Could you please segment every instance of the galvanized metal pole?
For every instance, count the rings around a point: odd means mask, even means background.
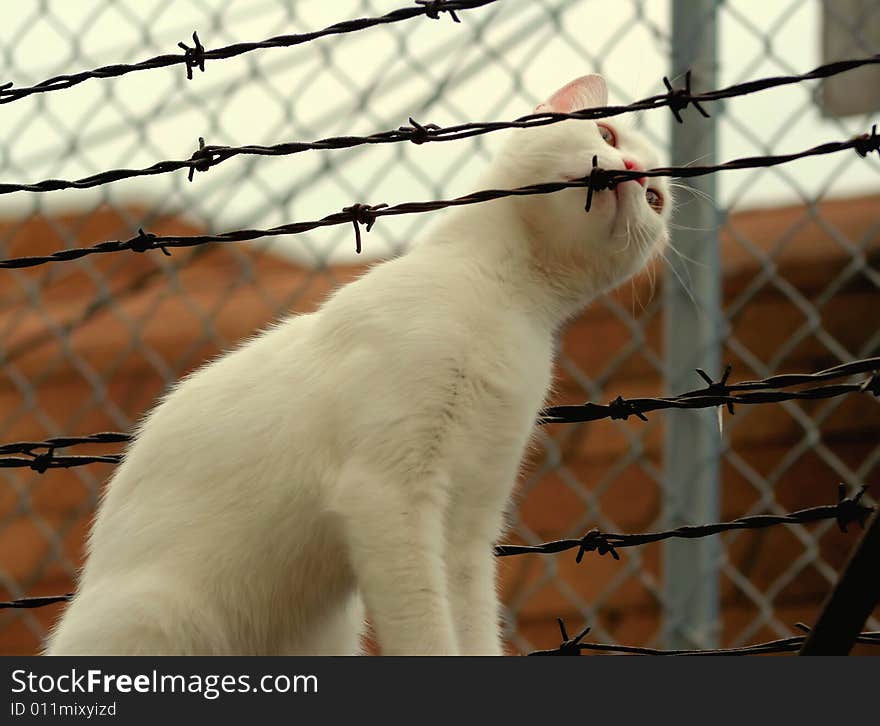
[[[678,190],[672,242],[681,255],[668,252],[669,267],[664,278],[666,387],[671,394],[690,389],[697,380],[693,369],[700,367],[713,376],[720,372],[719,348],[722,335],[721,288],[718,241],[719,212],[715,203],[706,201],[700,191],[713,200],[718,199],[714,174],[685,181],[697,194]],[[720,437],[715,410],[670,412],[665,415],[664,470],[664,525],[670,528],[719,520],[719,471]],[[719,629],[719,538],[696,541],[670,541],[664,545],[664,641],[666,648],[716,648]],[[672,0],[672,80],[683,84],[685,71],[691,70],[694,91],[716,88],[717,45],[716,40],[717,0]],[[713,117],[705,120],[691,108],[684,109],[682,125],[671,119],[671,163],[677,165],[716,163],[716,118],[719,106],[709,109]]]

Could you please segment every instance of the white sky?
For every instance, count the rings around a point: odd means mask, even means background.
[[[575,76],[599,70],[610,80],[613,102],[627,102],[662,91],[660,79],[668,70],[669,1],[665,0],[503,0],[492,7],[461,13],[463,24],[416,19],[288,49],[267,50],[224,61],[212,61],[188,83],[182,66],[136,73],[110,81],[89,81],[76,87],[0,106],[0,181],[33,181],[48,177],[75,178],[117,166],[140,167],[162,159],[189,157],[201,135],[214,144],[267,144],[347,133],[368,133],[400,126],[411,114],[424,123],[452,124],[468,120],[508,119],[530,112],[535,103]],[[498,138],[493,135],[472,141],[415,146],[407,144],[341,152],[312,152],[284,158],[233,159],[186,184],[185,173],[118,182],[98,190],[0,196],[0,215],[20,215],[42,204],[44,209],[90,208],[103,200],[135,202],[188,214],[218,231],[317,218],[357,201],[394,203],[467,193]],[[366,9],[356,0],[175,0],[169,9],[167,0],[24,0],[4,3],[0,35],[0,79],[27,85],[52,75],[171,52],[197,28],[206,48],[319,28],[350,17],[380,14],[407,4],[408,0],[373,0]],[[820,4],[815,0],[731,0],[720,14],[720,84],[809,69],[820,63]],[[774,151],[791,152],[868,130],[869,119],[824,120],[810,100],[815,84],[802,84],[729,101],[720,123],[720,160]],[[781,170],[719,174],[719,201],[739,207],[779,204],[817,195],[839,196],[880,191],[880,164],[850,154],[800,161]],[[333,262],[353,258],[351,228],[341,227],[283,240],[280,249],[308,263],[330,255]],[[365,257],[388,254],[427,222],[423,216],[382,220],[365,240]],[[665,109],[643,114],[645,125],[662,144],[672,119]],[[359,112],[358,95],[367,91],[369,109]],[[555,26],[548,10],[564,7]],[[433,98],[443,78],[455,81]]]

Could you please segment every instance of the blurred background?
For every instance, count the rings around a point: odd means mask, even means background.
[[[460,15],[462,23],[419,18],[284,49],[265,50],[208,64],[188,82],[183,66],[141,72],[28,98],[0,106],[0,183],[81,177],[115,167],[138,167],[191,156],[201,135],[208,144],[266,144],[387,130],[415,120],[440,124],[511,119],[527,113],[564,83],[589,71],[605,74],[615,104],[662,92],[663,75],[679,83],[691,67],[696,91],[772,75],[801,73],[830,60],[880,53],[880,5],[866,0],[651,0],[503,0]],[[729,362],[733,381],[820,368],[880,353],[880,160],[846,152],[779,167],[705,176],[678,194],[672,252],[654,270],[591,306],[561,337],[555,404],[676,393],[702,386],[694,367],[718,374]],[[164,390],[189,371],[285,312],[314,310],[327,293],[374,261],[404,252],[432,217],[383,217],[356,256],[350,225],[287,238],[158,253],[105,255],[0,274],[0,443],[130,428]],[[522,477],[508,541],[532,543],[583,534],[588,528],[636,532],[834,503],[838,481],[853,489],[880,480],[880,402],[866,395],[738,409],[720,429],[716,411],[669,413],[638,420],[544,427]],[[793,634],[795,621],[812,622],[857,537],[824,522],[622,550],[620,561],[588,555],[579,566],[572,555],[507,558],[500,563],[511,653],[556,646],[558,616],[574,631],[588,623],[597,641],[672,647],[734,646]],[[0,257],[39,254],[137,234],[197,234],[318,218],[350,204],[425,200],[469,193],[504,132],[453,143],[370,147],[276,158],[237,157],[187,182],[185,172],[114,183],[93,190],[0,196]],[[206,48],[307,30],[408,5],[407,0],[46,0],[6,7],[0,30],[0,80],[25,86],[55,75],[172,52],[196,30]],[[880,68],[874,65],[819,83],[803,83],[710,105],[711,120],[687,111],[680,126],[664,108],[628,118],[656,142],[668,162],[710,164],[737,157],[790,152],[865,132],[880,116]],[[69,592],[82,559],[85,534],[110,466],[98,464],[69,470],[0,469],[0,600]],[[34,654],[63,604],[39,609],[0,612],[0,653]]]

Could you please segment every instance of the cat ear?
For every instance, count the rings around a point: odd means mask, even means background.
[[[557,91],[546,101],[537,107],[536,112],[548,112],[569,113],[586,108],[608,105],[608,93],[607,86],[602,76],[592,74],[576,79]]]

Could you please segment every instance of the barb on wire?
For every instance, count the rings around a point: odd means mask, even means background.
[[[795,636],[737,648],[692,650],[671,650],[613,644],[590,643],[580,642],[591,628],[585,628],[575,639],[569,639],[563,620],[557,617],[562,635],[562,643],[554,649],[529,652],[527,656],[561,656],[580,655],[587,651],[622,654],[668,656],[698,656],[709,655],[736,656],[793,653],[799,650],[807,638],[807,635]],[[870,645],[880,645],[880,631],[866,631],[859,634],[855,642]],[[806,626],[798,622],[795,626],[803,630]]]
[[[207,171],[216,163],[215,156],[209,147],[206,147],[204,137],[199,137],[199,147],[192,155],[188,161],[191,163],[188,174],[188,181],[193,182],[195,171],[203,172]]]
[[[0,469],[7,468],[29,468],[41,474],[49,469],[60,468],[68,468],[97,463],[119,464],[123,458],[118,454],[61,456],[55,455],[53,450],[44,453],[35,455],[31,458],[15,457],[0,457]]]
[[[19,453],[31,454],[37,449],[56,449],[85,444],[123,443],[131,440],[131,434],[116,432],[101,432],[83,436],[58,437],[36,442],[32,441],[18,442],[10,444],[0,444],[0,455]]]
[[[692,539],[715,535],[729,530],[758,529],[784,524],[803,524],[832,519],[836,521],[840,529],[846,533],[848,524],[856,522],[863,527],[868,516],[873,512],[873,508],[863,505],[861,501],[865,491],[864,486],[852,497],[845,497],[845,487],[841,484],[838,490],[838,502],[833,505],[827,505],[800,510],[784,515],[771,515],[767,514],[748,516],[727,522],[699,525],[688,525],[665,531],[632,534],[605,533],[593,528],[579,539],[564,539],[536,545],[496,545],[495,554],[500,557],[527,554],[553,554],[573,549],[577,549],[576,562],[580,563],[587,552],[595,551],[600,555],[611,554],[614,559],[620,559],[617,548],[633,547],[673,538]]]
[[[102,443],[118,443],[130,441],[131,435],[118,432],[104,432],[80,437],[59,437],[37,442],[29,441],[0,445],[0,468],[29,468],[41,474],[52,468],[67,468],[95,463],[107,463],[118,464],[122,458],[120,454],[59,456],[55,453],[57,449],[76,445]],[[13,456],[21,453],[25,456]]]
[[[880,137],[877,133],[877,124],[873,124],[870,134],[866,134],[859,136],[854,139],[854,147],[857,153],[862,157],[867,157],[871,151],[880,153]]]
[[[562,640],[561,644],[552,650],[536,651],[529,653],[530,656],[577,656],[581,655],[582,645],[582,640],[592,629],[588,626],[583,629],[573,638],[569,638],[566,626],[562,618],[557,618],[557,622],[560,632]]]
[[[732,366],[728,364],[720,380],[715,382],[703,369],[699,368],[695,369],[698,375],[706,382],[707,387],[698,392],[700,395],[721,396],[727,395],[728,391],[727,382],[732,370]],[[731,416],[735,414],[734,404],[731,402],[727,402],[726,407]],[[643,415],[642,420],[648,420]],[[690,394],[684,394],[685,397]]]
[[[369,232],[375,223],[378,210],[389,207],[385,203],[373,206],[364,204],[355,204],[349,207],[345,207],[342,211],[349,214],[354,228],[356,243],[356,253],[360,254],[362,250],[362,242],[361,238],[360,225],[364,225],[366,231]]]
[[[408,135],[408,140],[417,145],[420,145],[428,142],[437,136],[437,133],[444,130],[436,124],[431,123],[423,125],[414,120],[412,117],[409,117],[410,126],[402,126],[398,128],[398,132]],[[393,138],[397,141],[397,137],[389,137],[389,139]],[[369,137],[361,137],[365,139]]]
[[[184,53],[160,55],[134,64],[114,64],[74,74],[53,77],[31,86],[14,88],[11,82],[0,85],[0,104],[7,103],[38,93],[43,93],[72,87],[92,78],[110,78],[124,75],[134,72],[183,64],[186,68],[188,79],[192,80],[194,67],[204,72],[205,61],[230,58],[261,49],[296,46],[327,36],[351,33],[380,25],[394,23],[420,16],[435,18],[441,12],[447,12],[459,23],[456,12],[478,8],[493,3],[498,0],[431,0],[427,3],[417,0],[415,4],[397,9],[379,17],[359,18],[336,23],[320,30],[298,34],[282,35],[257,42],[242,42],[207,51],[202,45],[197,34],[193,33],[194,48],[181,43],[177,43]]]
[[[502,198],[555,193],[565,189],[584,188],[588,190],[587,212],[594,192],[612,188],[619,183],[640,178],[665,176],[682,178],[698,176],[729,170],[776,166],[803,158],[854,149],[864,141],[863,136],[853,140],[827,143],[804,151],[785,155],[750,157],[732,160],[719,165],[706,166],[668,167],[645,170],[605,170],[594,165],[588,176],[577,180],[539,183],[513,189],[499,190],[483,190],[452,199],[402,203],[391,206],[356,204],[317,220],[291,223],[267,229],[250,229],[210,235],[178,236],[145,235],[142,231],[137,238],[102,242],[90,247],[65,249],[45,256],[32,256],[0,260],[0,268],[21,268],[54,262],[72,260],[94,254],[131,250],[142,251],[147,249],[189,247],[216,242],[235,242],[267,237],[299,234],[319,228],[359,222],[352,214],[365,214],[366,224],[370,228],[378,217],[407,215],[487,202]],[[356,225],[356,244],[360,246],[360,235]],[[199,150],[213,153],[213,147],[206,146]]]
[[[701,94],[693,94],[690,89],[690,74],[686,74],[686,86],[682,89],[673,88],[668,78],[663,77],[668,93],[646,98],[628,105],[590,108],[570,113],[545,112],[527,115],[508,122],[476,122],[443,127],[433,124],[421,124],[409,118],[410,125],[365,136],[346,136],[330,137],[310,142],[286,142],[268,146],[259,145],[231,146],[202,146],[190,159],[159,161],[148,167],[137,169],[113,169],[76,180],[51,179],[30,183],[0,183],[0,194],[19,192],[46,192],[67,189],[85,189],[125,179],[171,173],[186,168],[191,182],[194,169],[203,171],[238,155],[285,156],[313,150],[336,150],[368,145],[410,142],[419,145],[430,142],[454,141],[506,129],[543,126],[571,119],[590,120],[619,115],[624,113],[668,106],[681,122],[680,111],[692,104],[704,117],[709,115],[699,102],[755,93],[774,86],[833,75],[863,65],[880,63],[880,55],[827,64],[802,75],[761,79]],[[862,156],[879,149],[876,128],[871,133],[855,138],[852,148]],[[0,103],[4,95],[0,88]]]
[[[431,19],[439,19],[441,12],[447,12],[453,21],[457,23],[461,22],[455,12],[454,3],[450,3],[446,0],[415,0],[416,3],[425,7],[425,16]]]
[[[192,35],[194,45],[191,49],[184,42],[179,42],[178,45],[184,52],[184,57],[183,61],[186,65],[187,79],[192,81],[194,68],[198,68],[201,72],[205,72],[205,50],[200,41],[197,33],[195,30]]]
[[[585,179],[587,188],[586,202],[584,209],[587,213],[591,210],[593,195],[596,192],[610,189],[614,187],[616,183],[610,173],[598,166],[598,155],[592,156],[591,170],[589,174]]]
[[[880,357],[851,361],[813,374],[789,374],[772,376],[762,380],[727,383],[731,370],[729,366],[720,380],[715,382],[704,371],[697,369],[698,374],[708,383],[706,387],[670,397],[624,399],[619,396],[608,404],[590,403],[549,407],[542,410],[540,423],[577,423],[611,419],[626,420],[631,415],[647,421],[646,414],[657,410],[709,408],[724,406],[733,414],[735,405],[750,405],[795,400],[810,400],[830,398],[853,393],[865,393],[880,397]],[[871,376],[855,383],[843,383],[816,386],[796,391],[780,390],[795,386],[831,380],[869,372]]]
[[[674,89],[667,77],[663,76],[663,82],[668,92],[668,105],[674,117],[678,123],[684,123],[680,113],[689,105],[693,105],[696,110],[705,118],[709,118],[710,114],[701,106],[699,100],[692,94],[691,85],[691,71],[687,70],[685,77],[685,86],[681,89]]]

